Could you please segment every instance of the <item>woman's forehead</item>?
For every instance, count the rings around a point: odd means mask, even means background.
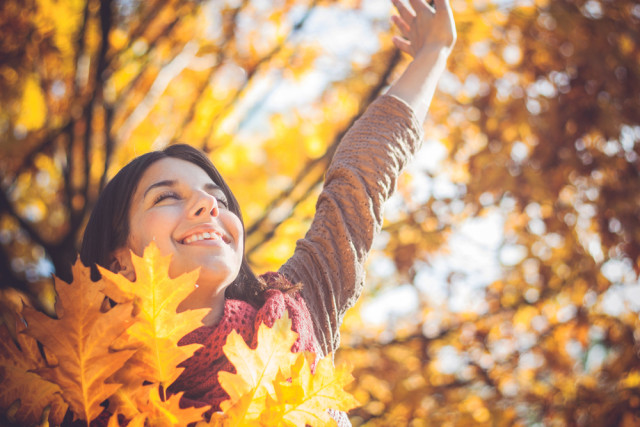
[[[212,184],[219,187],[212,179],[205,170],[193,163],[181,159],[168,157],[159,160],[153,163],[143,174],[137,188],[136,193],[146,193],[149,187],[162,183],[166,183],[183,184],[210,187]]]

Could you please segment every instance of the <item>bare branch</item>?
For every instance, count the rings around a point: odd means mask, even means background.
[[[197,105],[204,96],[208,85],[211,78],[224,62],[226,55],[226,51],[222,48],[232,40],[237,26],[237,18],[241,10],[248,2],[248,0],[243,0],[242,4],[235,8],[230,19],[232,24],[225,27],[224,35],[217,56],[215,66],[211,67],[206,78],[202,82],[202,83],[195,92],[199,94],[191,105],[190,109],[176,132],[172,142],[176,142],[179,141],[181,136],[188,125],[193,119],[195,115]],[[224,108],[227,108],[231,105],[228,105]]]
[[[261,68],[265,64],[281,51],[294,34],[300,30],[311,15],[319,0],[314,0],[305,13],[296,24],[293,25],[292,29],[284,40],[254,64],[253,68],[247,71],[247,77],[242,85],[222,109],[220,113],[211,120],[208,131],[205,133],[206,137],[201,145],[204,152],[211,152],[213,148],[209,146],[209,137],[214,134],[214,130],[217,124],[224,114],[224,112],[237,102],[247,89],[252,78]]]

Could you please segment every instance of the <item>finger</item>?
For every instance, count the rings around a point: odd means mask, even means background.
[[[402,51],[412,56],[414,56],[413,55],[410,42],[406,40],[396,36],[392,37],[392,41],[397,48]]]
[[[416,14],[427,13],[434,14],[435,10],[433,6],[426,1],[424,0],[409,0],[409,2],[411,6],[416,13]]]
[[[408,24],[401,18],[395,15],[391,17],[392,22],[398,29],[401,33],[403,37],[408,38],[409,38],[410,32],[410,28]]]
[[[401,18],[407,23],[411,22],[414,18],[415,17],[414,13],[407,8],[400,0],[392,0],[392,2],[394,6],[398,12]]]

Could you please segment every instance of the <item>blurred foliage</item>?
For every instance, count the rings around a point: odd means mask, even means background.
[[[337,357],[355,364],[353,392],[364,405],[350,414],[354,425],[640,425],[640,290],[640,181],[639,176],[640,122],[640,2],[629,0],[452,0],[460,36],[425,127],[427,142],[388,206],[388,219],[370,263],[367,293],[345,319],[342,348]],[[309,224],[324,172],[342,133],[406,63],[391,47],[388,22],[389,6],[382,0],[232,1],[44,0],[4,0],[0,6],[0,280],[4,288],[1,305],[17,304],[17,289],[51,312],[54,299],[49,274],[68,275],[88,213],[107,180],[133,156],[180,140],[209,152],[244,208],[249,258],[258,271],[277,268],[289,255]],[[363,314],[367,306],[400,285],[412,295],[413,310],[378,324]],[[478,235],[460,245],[454,242],[468,223],[485,224],[497,218],[499,226],[493,236]],[[480,274],[467,250],[473,246],[495,272]],[[439,263],[456,255],[464,261],[439,272]],[[466,304],[452,304],[464,293]]]

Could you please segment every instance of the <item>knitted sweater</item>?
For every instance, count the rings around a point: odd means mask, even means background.
[[[397,178],[413,154],[417,151],[422,140],[422,128],[411,109],[403,100],[384,94],[371,104],[366,111],[345,135],[334,156],[326,174],[324,186],[316,206],[316,213],[311,226],[304,239],[298,241],[294,254],[279,270],[293,283],[303,283],[302,293],[310,311],[319,345],[324,355],[333,352],[338,348],[340,339],[339,328],[346,310],[354,305],[363,288],[366,258],[371,248],[374,237],[381,229],[383,218],[383,204],[395,190]]]

